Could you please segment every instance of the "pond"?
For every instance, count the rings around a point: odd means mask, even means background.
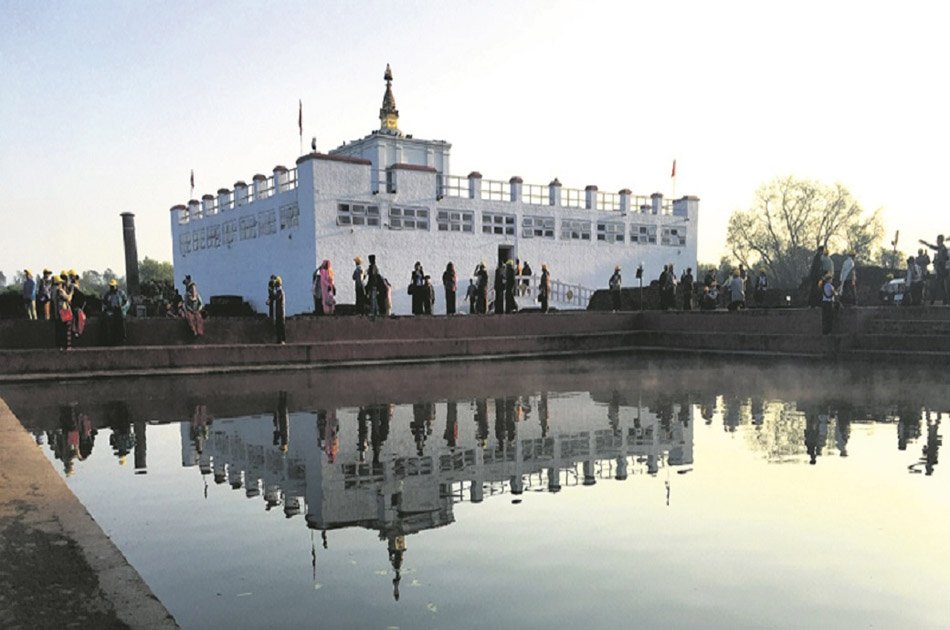
[[[950,483],[938,460],[942,424],[950,417],[950,389],[937,372],[924,368],[680,359],[613,358],[577,361],[528,361],[100,381],[4,387],[0,392],[83,504],[184,628],[233,627],[420,628],[733,627],[938,627],[950,621],[947,518],[950,513]]]

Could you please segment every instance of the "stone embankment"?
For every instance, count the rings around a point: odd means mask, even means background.
[[[94,319],[74,349],[64,353],[52,347],[52,326],[49,322],[0,321],[0,381],[86,378],[109,375],[205,373],[359,365],[438,362],[543,357],[569,357],[607,353],[678,353],[816,358],[826,360],[925,360],[950,357],[950,307],[899,308],[868,307],[841,310],[833,335],[821,336],[819,309],[767,309],[738,312],[570,312],[477,317],[402,317],[392,319],[301,317],[287,321],[288,345],[274,345],[272,325],[264,318],[220,318],[207,321],[204,338],[191,339],[183,321],[164,319],[129,320],[128,345],[118,348],[97,348],[98,332]]]

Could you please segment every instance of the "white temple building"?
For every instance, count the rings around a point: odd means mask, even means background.
[[[311,275],[321,261],[330,259],[335,272],[338,303],[354,303],[353,257],[375,255],[380,272],[391,282],[394,314],[410,313],[408,286],[413,263],[420,260],[437,290],[435,313],[444,312],[441,277],[448,261],[454,263],[458,276],[459,310],[467,310],[463,299],[470,275],[481,260],[486,263],[490,277],[498,260],[518,259],[529,263],[536,277],[546,263],[555,282],[551,306],[584,309],[592,289],[605,287],[615,265],[621,265],[626,286],[635,286],[634,271],[642,263],[645,282],[658,277],[664,264],[673,263],[678,273],[697,266],[698,198],[687,196],[670,201],[659,193],[643,196],[626,189],[606,193],[591,185],[583,189],[566,188],[556,179],[547,184],[526,184],[518,176],[499,181],[485,179],[476,171],[465,176],[451,175],[449,142],[414,138],[400,131],[389,66],[378,129],[361,139],[347,143],[325,154],[315,152],[298,158],[295,168],[273,167],[271,175],[257,174],[250,180],[171,208],[171,226],[176,283],[189,274],[197,283],[205,300],[216,295],[240,295],[259,312],[266,312],[266,286],[271,273],[283,277],[288,315],[312,311]]]

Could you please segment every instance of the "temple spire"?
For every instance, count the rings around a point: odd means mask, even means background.
[[[380,127],[380,132],[392,135],[402,136],[402,134],[398,128],[398,112],[392,91],[391,84],[393,79],[390,67],[388,63],[383,77],[386,82],[386,88],[379,116],[381,124]]]

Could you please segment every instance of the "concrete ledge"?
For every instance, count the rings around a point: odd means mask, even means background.
[[[0,544],[4,565],[0,585],[11,596],[0,603],[3,627],[116,627],[124,624],[132,628],[178,628],[173,618],[56,473],[4,401],[0,399],[0,519]],[[35,543],[32,553],[18,553],[23,542]],[[14,544],[18,549],[4,548]],[[8,578],[12,584],[3,584]]]

